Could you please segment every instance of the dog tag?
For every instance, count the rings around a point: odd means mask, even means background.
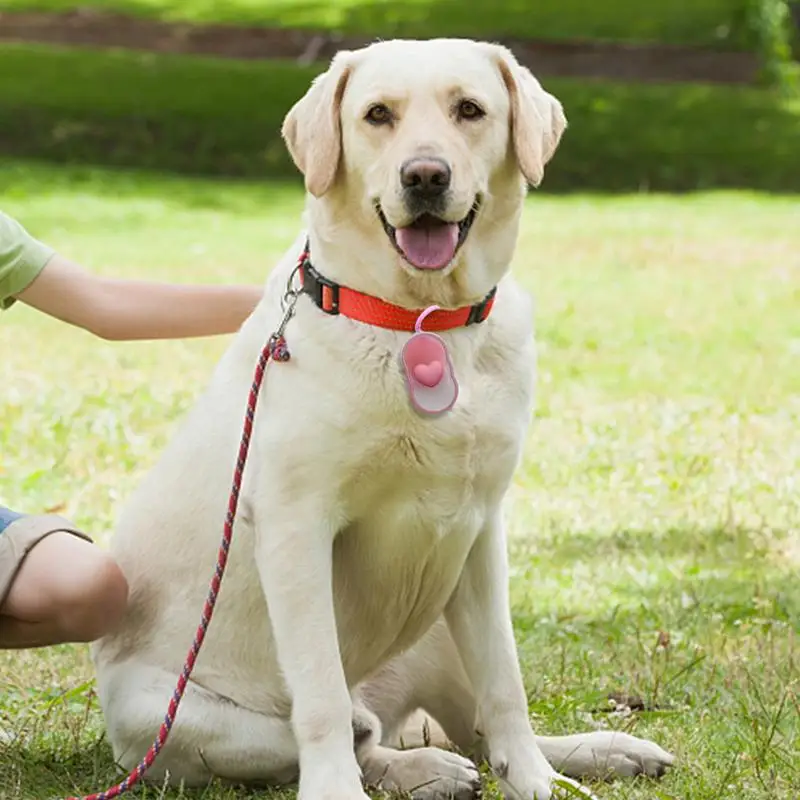
[[[429,415],[440,414],[452,408],[458,396],[458,386],[445,342],[438,335],[422,331],[422,322],[432,311],[437,310],[439,306],[431,306],[421,313],[415,325],[415,332],[406,343],[402,351],[401,360],[411,403],[418,412]]]

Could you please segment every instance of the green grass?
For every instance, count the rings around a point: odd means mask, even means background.
[[[116,52],[101,52],[0,44],[0,152],[18,157],[242,177],[296,177],[278,133],[284,114],[303,93],[319,67],[299,67],[289,63],[247,62]],[[571,125],[547,176],[546,191],[601,189],[615,191],[751,188],[773,191],[800,191],[800,159],[796,158],[800,134],[800,107],[761,89],[704,85],[648,85],[561,79],[544,82],[563,102]]]
[[[599,3],[588,0],[499,0],[490,4],[479,0],[411,0],[400,4],[390,0],[271,0],[267,3],[256,0],[227,0],[221,3],[210,0],[0,0],[0,10],[33,10],[64,11],[78,8],[127,13],[147,18],[196,23],[220,23],[326,29],[370,35],[403,36],[479,35],[485,37],[509,35],[547,39],[603,39],[701,45],[741,45],[747,40],[742,23],[743,0],[675,0],[646,7],[636,0],[605,0]]]
[[[678,766],[661,782],[620,782],[595,788],[602,800],[792,800],[800,795],[800,652],[800,486],[800,282],[798,200],[743,193],[714,193],[689,196],[531,197],[514,271],[536,298],[541,371],[537,416],[508,502],[512,555],[513,610],[531,711],[540,731],[556,733],[606,724],[654,738],[679,756]],[[102,343],[18,305],[0,320],[4,386],[0,399],[0,502],[31,512],[56,507],[104,541],[121,504],[154,460],[208,376],[226,340],[124,344]],[[260,281],[294,236],[303,199],[294,187],[229,182],[0,162],[0,205],[64,253],[103,273],[191,281]],[[92,690],[92,674],[84,647],[60,647],[45,651],[0,654],[0,724],[18,737],[0,750],[0,800],[38,800],[97,789],[116,778]],[[611,691],[639,694],[656,709],[626,718],[602,712]],[[231,800],[251,794],[213,786],[185,797]],[[180,794],[152,790],[135,796],[176,798]]]

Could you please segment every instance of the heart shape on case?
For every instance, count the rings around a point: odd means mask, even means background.
[[[425,387],[432,388],[439,384],[444,374],[444,368],[440,360],[434,360],[428,363],[419,363],[414,366],[412,371],[415,379]]]

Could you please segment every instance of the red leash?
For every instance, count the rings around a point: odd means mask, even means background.
[[[65,800],[111,800],[130,790],[139,782],[154,762],[169,737],[180,704],[213,615],[221,583],[227,563],[241,487],[243,473],[247,458],[258,397],[269,360],[289,361],[289,354],[283,334],[286,326],[294,312],[294,307],[299,294],[290,284],[307,255],[305,251],[289,279],[283,300],[284,316],[276,332],[270,336],[259,356],[248,398],[241,439],[235,467],[222,538],[214,571],[200,621],[163,721],[155,739],[144,757],[125,779],[109,789],[82,797],[70,797]]]

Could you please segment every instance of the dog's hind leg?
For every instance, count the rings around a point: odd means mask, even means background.
[[[354,728],[357,758],[367,785],[384,790],[410,795],[413,800],[472,800],[481,793],[481,780],[477,769],[471,761],[455,753],[434,747],[424,747],[412,750],[401,750],[381,744],[381,724],[376,714],[369,710],[358,692],[354,698]]]
[[[169,739],[146,776],[147,781],[163,782],[168,776],[170,784],[203,785],[213,778],[240,783],[285,783],[297,777],[298,752],[289,719],[273,717],[246,709],[190,682],[183,697]],[[132,769],[145,754],[157,733],[174,690],[176,676],[165,671],[133,660],[106,666],[99,672],[98,691],[116,761],[126,769]]]
[[[421,739],[441,745],[443,736],[461,751],[483,757],[482,744],[477,730],[477,709],[473,692],[445,622],[440,620],[414,647],[395,659],[363,687],[362,693],[370,709],[376,713],[384,726],[384,744],[417,743]],[[589,733],[557,737],[537,736],[536,741],[546,759],[555,770],[571,778],[589,778],[626,777],[641,774],[656,777],[663,774],[675,759],[655,743],[616,731],[597,731]],[[414,712],[420,709],[433,718],[432,735],[419,729],[425,718]],[[409,728],[409,720],[413,720],[416,728]]]

